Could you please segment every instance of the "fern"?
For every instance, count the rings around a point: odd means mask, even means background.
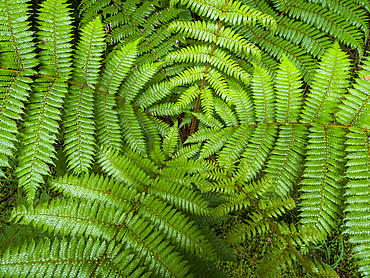
[[[365,57],[353,76],[350,60],[340,46],[353,47],[360,58],[367,56],[362,43],[368,38],[368,3],[349,1],[251,1],[247,0],[115,1],[81,1],[78,10],[80,21],[74,22],[67,0],[46,0],[32,6],[25,1],[3,0],[0,4],[0,84],[0,177],[17,176],[19,196],[26,196],[13,209],[8,224],[3,224],[0,240],[6,243],[0,253],[0,276],[63,277],[225,277],[213,264],[219,260],[237,261],[230,246],[252,240],[255,236],[269,234],[273,243],[261,261],[257,273],[262,277],[277,277],[287,267],[300,263],[312,277],[337,276],[329,265],[310,259],[306,247],[322,243],[344,219],[349,242],[355,244],[354,256],[362,276],[370,278],[368,229],[369,133],[369,62]],[[239,210],[245,217],[230,229],[223,240],[213,233],[209,226],[225,222]],[[15,240],[10,239],[11,231],[19,231],[21,225],[26,227]],[[286,214],[298,214],[299,221],[287,221]]]

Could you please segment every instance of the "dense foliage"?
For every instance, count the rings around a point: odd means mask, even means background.
[[[370,278],[370,181],[370,62],[366,58],[364,43],[368,39],[369,4],[364,1],[256,1],[240,0],[122,1],[86,0],[70,3],[65,0],[46,0],[36,4],[25,0],[0,0],[0,177],[4,185],[17,182],[18,200],[7,223],[1,226],[0,277],[224,277],[224,273],[214,266],[217,261],[237,261],[230,245],[252,240],[257,235],[270,234],[272,243],[264,256],[257,271],[260,277],[279,277],[286,267],[300,263],[310,277],[338,277],[329,265],[310,258],[310,247],[323,243],[343,222],[362,276]],[[210,227],[229,221],[230,215],[243,210],[244,218],[233,226],[222,241]],[[350,47],[358,60],[351,60],[342,47]],[[78,18],[73,18],[71,4],[78,9]]]

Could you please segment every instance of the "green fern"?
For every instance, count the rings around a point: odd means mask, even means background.
[[[64,0],[46,0],[31,7],[26,1],[4,0],[0,2],[0,101],[0,176],[9,178],[14,168],[19,187],[18,194],[26,197],[13,208],[9,223],[3,225],[0,240],[6,243],[0,253],[0,277],[20,276],[39,277],[225,277],[213,264],[219,260],[236,261],[235,255],[229,246],[252,240],[255,236],[269,234],[273,242],[260,263],[257,272],[261,277],[277,277],[284,268],[300,263],[311,277],[336,277],[335,271],[325,263],[311,260],[306,248],[326,240],[343,218],[350,243],[355,243],[354,256],[362,276],[370,278],[370,258],[368,233],[369,137],[369,89],[370,63],[365,58],[355,76],[351,76],[351,61],[340,45],[353,47],[360,58],[367,55],[363,46],[368,36],[368,3],[349,1],[251,1],[247,0],[115,1],[81,1],[78,10],[80,21],[73,22],[72,10]],[[221,240],[209,227],[226,221],[237,211],[243,211],[243,218]],[[11,231],[20,231],[20,224],[26,227],[17,238],[10,239]],[[299,221],[287,220],[286,214],[298,215]],[[54,198],[45,198],[46,190]]]

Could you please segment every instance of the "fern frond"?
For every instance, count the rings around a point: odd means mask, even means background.
[[[138,190],[142,190],[142,188],[149,185],[150,177],[139,167],[134,164],[130,159],[123,155],[120,155],[118,151],[115,151],[111,149],[103,149],[98,154],[98,163],[107,174],[115,179],[130,185],[134,185]]]
[[[316,229],[311,226],[294,225],[294,223],[290,223],[290,225],[284,222],[279,222],[278,227],[282,235],[287,236],[286,239],[295,246],[299,247],[303,245],[317,244],[323,240],[322,234]]]
[[[236,116],[229,106],[225,104],[222,100],[218,98],[214,98],[215,110],[216,112],[224,122],[225,122],[226,126],[238,126],[238,121]]]
[[[2,50],[1,55],[1,66],[6,69],[6,68],[31,73],[36,73],[33,69],[39,63],[35,56],[37,55],[34,53],[35,45],[32,41],[33,40],[32,35],[33,33],[30,29],[29,12],[30,8],[26,0],[16,1],[3,0],[1,4],[4,11],[0,17]]]
[[[245,149],[254,132],[255,128],[247,125],[241,125],[232,135],[232,136],[225,145],[221,151],[219,157],[218,162],[219,162],[221,166],[222,164],[225,159],[225,158],[229,158],[233,161],[236,161],[238,159]]]
[[[364,277],[370,277],[370,244],[369,227],[368,192],[370,184],[369,183],[369,170],[370,136],[369,131],[363,131],[357,128],[350,128],[350,132],[346,136],[346,149],[348,162],[347,163],[347,170],[346,177],[348,178],[347,189],[345,194],[347,207],[345,210],[345,217],[347,229],[345,233],[349,235],[349,241],[356,245],[353,250],[354,256],[358,261],[359,269],[364,275]]]
[[[56,141],[56,136],[59,126],[57,122],[61,120],[59,108],[61,110],[64,96],[67,92],[67,88],[66,84],[57,80],[54,80],[44,79],[37,79],[35,83],[35,92],[31,97],[29,101],[29,105],[26,107],[27,111],[23,125],[23,134],[22,143],[23,147],[19,154],[17,171],[17,175],[19,179],[19,185],[25,189],[29,203],[32,203],[36,195],[37,190],[43,182],[43,175],[50,175],[48,164],[54,164],[53,160],[55,149],[54,145]]]
[[[276,23],[273,18],[258,11],[255,11],[247,6],[238,1],[231,1],[227,4],[223,1],[195,0],[181,0],[181,4],[183,5],[187,4],[187,7],[190,7],[193,11],[197,12],[201,16],[206,16],[215,21],[218,20],[231,23],[235,25],[243,24],[247,24],[249,23],[255,25],[258,20],[261,24],[274,30],[276,29]],[[171,7],[174,7],[180,0],[171,0]]]
[[[172,157],[173,154],[175,150],[176,145],[178,144],[179,136],[178,124],[176,121],[173,126],[170,129],[166,137],[164,138],[162,146],[164,155],[168,158]]]
[[[201,159],[208,157],[214,153],[221,149],[228,140],[231,137],[235,130],[233,127],[226,127],[218,132],[218,133],[212,136],[204,145],[201,151],[200,156]]]
[[[257,9],[264,13],[268,14],[276,18],[277,18],[277,29],[274,35],[282,38],[295,44],[295,45],[299,45],[314,57],[320,58],[332,44],[332,42],[325,33],[318,30],[314,27],[301,21],[295,19],[291,19],[284,14],[282,14],[274,9],[269,2],[263,0],[259,0],[258,3],[251,0],[247,0],[243,2],[253,8]],[[275,38],[269,37],[270,42]],[[291,51],[287,47],[288,52]]]
[[[31,97],[26,108],[26,113],[24,117],[22,145],[18,160],[17,175],[19,179],[19,185],[26,189],[28,201],[32,203],[38,189],[43,181],[42,175],[49,175],[48,164],[53,164],[54,154],[55,150],[54,146],[59,126],[57,122],[61,120],[60,111],[63,105],[63,100],[67,92],[67,88],[66,84],[57,79],[38,78],[34,84],[34,93]],[[64,1],[49,0],[44,2],[40,11],[39,18],[39,28],[38,37],[40,41],[39,47],[42,49],[40,53],[40,73],[44,75],[65,79],[69,78],[72,72],[71,46],[72,34],[70,11],[64,3]],[[61,32],[56,32],[57,27],[60,28]]]
[[[68,79],[72,73],[71,62],[72,43],[71,45],[72,35],[71,33],[72,29],[72,18],[70,14],[70,8],[65,4],[66,0],[49,0],[42,3],[38,18],[39,30],[37,33],[39,41],[38,47],[41,49],[39,56],[39,60],[42,65],[38,73],[55,77]],[[49,62],[51,58],[52,63]]]
[[[235,181],[242,180],[248,182],[254,178],[259,172],[262,168],[272,148],[274,143],[277,130],[276,126],[272,125],[259,124],[256,129],[247,147],[241,156],[243,157],[238,170],[234,178]]]
[[[267,53],[267,55],[261,55],[261,62],[257,62],[255,63],[262,67],[270,73],[274,73],[276,70],[278,65],[274,59],[280,61],[282,58],[282,54],[285,54],[294,65],[300,70],[303,77],[306,82],[310,82],[312,78],[314,71],[316,68],[316,61],[311,55],[307,55],[306,51],[298,45],[292,44],[290,40],[286,40],[280,37],[276,36],[265,36],[265,30],[257,26],[247,28],[247,27],[240,26],[238,32],[242,34],[247,39],[258,46],[262,51]]]
[[[199,144],[194,144],[186,146],[182,146],[177,152],[175,152],[173,160],[177,161],[182,159],[187,160],[190,158],[191,158],[196,155],[199,151],[201,146],[201,143],[197,143]],[[169,166],[169,164],[165,164],[168,166]],[[189,161],[190,163],[190,160]]]
[[[253,101],[254,101],[256,117],[259,122],[274,122],[275,116],[275,94],[273,86],[270,77],[264,69],[256,65],[255,64],[255,68],[252,80]]]
[[[192,113],[204,126],[214,128],[218,128],[220,129],[224,127],[224,125],[218,120],[215,117],[206,115],[207,114],[199,113]]]
[[[98,202],[71,200],[67,203],[64,198],[61,202],[58,198],[56,201],[49,204],[45,202],[43,205],[38,205],[33,209],[28,210],[23,206],[17,207],[12,213],[11,219],[16,223],[20,223],[24,225],[31,223],[38,228],[42,227],[44,231],[54,232],[55,234],[60,233],[65,236],[70,235],[75,235],[79,237],[84,235],[98,239],[101,238],[108,241],[112,240],[125,218],[125,212],[119,209],[99,205]]]
[[[150,63],[142,66],[135,70],[126,78],[121,87],[119,91],[118,95],[122,98],[127,102],[131,102],[148,81],[159,69],[162,63],[156,63],[150,64]]]
[[[255,122],[255,118],[253,102],[252,103],[251,97],[248,91],[238,84],[230,81],[229,84],[229,97],[231,101],[235,106],[235,110],[238,116],[238,118],[241,124],[254,124]]]
[[[244,192],[240,192],[230,198],[229,198],[227,203],[224,203],[216,207],[214,211],[214,215],[218,217],[227,214],[231,212],[238,211],[249,207],[250,205],[250,201],[247,196]]]
[[[333,47],[324,55],[312,83],[312,88],[310,95],[306,99],[301,116],[302,118],[302,122],[307,123],[315,121],[322,123],[331,123],[333,119],[332,113],[334,113],[338,110],[337,106],[345,90],[343,89],[348,86],[349,70],[350,64],[344,52],[340,48],[340,47],[337,41]]]
[[[197,21],[193,22],[176,22],[171,24],[168,28],[169,32],[180,32],[185,36],[215,44],[219,46],[235,52],[242,53],[250,54],[258,60],[260,60],[261,56],[259,49],[252,44],[248,42],[240,35],[236,31],[229,27],[222,27],[219,29],[217,24],[212,22],[206,21]]]
[[[184,108],[193,102],[197,97],[200,92],[200,90],[199,86],[195,85],[196,86],[191,86],[189,87],[183,92],[175,105],[175,109],[182,109]]]
[[[16,276],[21,273],[31,276],[47,277],[48,275],[56,277],[62,277],[66,276],[73,277],[77,276],[82,277],[89,277],[94,273],[99,276],[108,273],[113,276],[120,275],[131,275],[128,277],[149,277],[149,273],[143,273],[146,269],[140,266],[140,259],[136,257],[128,250],[121,250],[120,245],[111,247],[108,254],[104,254],[107,243],[103,240],[81,239],[77,240],[74,238],[68,239],[64,237],[61,241],[56,239],[52,242],[48,239],[41,241],[37,244],[33,241],[29,244],[24,244],[19,248],[12,250],[8,249],[4,255],[0,265],[0,275],[12,275]]]
[[[219,132],[219,129],[217,128],[205,128],[207,129],[203,129],[199,130],[187,138],[187,139],[184,143],[184,144],[193,143],[198,143],[207,140]]]
[[[141,207],[139,208],[138,213],[148,220],[154,223],[155,226],[171,239],[172,244],[184,250],[184,252],[198,256],[207,257],[210,259],[215,259],[216,255],[212,246],[197,227],[192,222],[188,221],[186,216],[183,214],[174,210],[169,206],[164,203],[159,201],[155,198],[147,196],[140,200]]]
[[[366,78],[370,73],[370,63],[367,59],[362,66],[363,70],[358,72],[358,78],[356,78],[356,83],[354,84],[354,88],[348,88],[348,92],[345,96],[346,100],[342,100],[342,103],[339,107],[340,111],[336,115],[337,120],[341,123],[347,126],[356,126],[365,128],[370,129],[369,113],[370,101],[369,86],[368,82]]]
[[[314,57],[320,57],[332,46],[332,42],[326,38],[325,33],[319,31],[310,25],[298,20],[293,20],[287,17],[282,17],[282,19],[277,22],[277,29],[276,34],[289,41],[291,41],[298,45],[298,44],[310,54]]]
[[[134,104],[139,107],[144,108],[144,109],[149,107],[153,104],[171,94],[172,84],[169,82],[165,81],[158,84],[156,84],[152,86],[147,90],[141,94],[140,95],[135,101]]]
[[[146,154],[146,144],[142,129],[141,130],[140,124],[136,116],[134,109],[130,103],[126,102],[118,102],[116,108],[120,121],[120,125],[124,141],[135,151],[137,151],[145,156]]]
[[[24,105],[28,97],[31,90],[28,84],[33,82],[27,77],[30,73],[34,73],[33,68],[38,65],[38,61],[34,52],[35,47],[32,36],[33,32],[30,29],[28,18],[29,4],[22,0],[18,2],[10,1],[2,1],[3,12],[0,16],[0,31],[1,43],[0,64],[1,68],[0,73],[1,78],[0,85],[0,147],[0,167],[9,167],[8,158],[12,156],[12,152],[15,148],[14,144],[16,140],[17,128],[16,121],[21,119],[21,114],[23,113]],[[0,177],[5,175],[0,168]]]
[[[94,92],[91,88],[79,85],[72,85],[65,102],[64,126],[65,142],[65,149],[68,159],[68,164],[70,169],[77,173],[87,172],[91,165],[93,160],[95,139],[94,138],[95,133],[93,119],[93,96]],[[81,30],[81,38],[73,61],[74,65],[73,80],[81,84],[94,87],[98,81],[101,57],[103,53],[104,39],[103,27],[99,17],[87,25]]]
[[[269,161],[268,162],[266,171],[273,180],[271,191],[281,196],[287,195],[292,189],[298,178],[303,165],[302,165],[304,158],[306,145],[307,127],[299,125],[293,126],[281,126],[276,144]]]
[[[240,223],[233,227],[231,231],[226,235],[226,241],[232,245],[236,245],[244,242],[248,239],[250,239],[258,235],[263,235],[269,231],[269,224],[263,216],[256,212],[253,212],[247,216],[250,218],[245,220],[244,219],[245,223]]]
[[[340,206],[342,206],[342,192],[344,176],[343,172],[344,164],[344,139],[345,131],[339,128],[323,126],[315,126],[310,129],[309,139],[307,147],[307,155],[304,172],[301,191],[304,192],[301,196],[302,201],[300,211],[301,223],[306,224],[313,225],[323,233],[329,233],[337,220],[341,213]]]
[[[192,67],[181,72],[173,78],[171,80],[173,86],[180,86],[182,85],[195,83],[195,81],[200,80],[204,77],[205,71],[205,67],[203,66],[195,66],[197,67]]]
[[[203,110],[207,117],[212,117],[214,110],[214,102],[213,93],[207,85],[205,88],[201,88],[200,91],[201,105]]]
[[[180,51],[173,52],[166,57],[166,61],[185,62],[195,62],[208,63],[219,70],[223,71],[227,74],[232,76],[248,85],[249,83],[249,74],[237,66],[236,61],[232,60],[228,54],[224,51],[218,48],[214,51],[212,56],[208,55],[211,53],[211,46],[207,45],[201,46],[195,45],[190,47],[179,50]]]
[[[53,179],[49,181],[49,185],[55,190],[64,194],[68,197],[84,199],[86,201],[90,201],[117,208],[127,211],[132,207],[132,203],[139,197],[134,187],[127,186],[123,186],[120,182],[109,179],[99,175],[93,175],[85,174],[84,176],[80,176],[66,175],[57,179]]]
[[[169,244],[169,241],[165,240],[163,235],[159,231],[155,231],[154,226],[137,215],[130,214],[125,221],[123,229],[121,229],[117,235],[117,239],[127,244],[143,258],[144,264],[149,267],[148,271],[156,274],[163,273],[162,276],[184,277],[189,270],[189,266],[187,266],[185,261],[182,260],[178,253],[173,252],[175,247]]]
[[[259,207],[263,212],[265,214],[269,217],[276,217],[280,216],[288,210],[292,210],[295,206],[295,201],[290,197],[276,197],[278,198],[265,199],[261,199],[259,203],[258,204]]]
[[[275,84],[276,94],[276,118],[277,122],[281,123],[292,122],[298,122],[300,110],[303,101],[302,96],[302,83],[300,80],[300,76],[299,72],[295,66],[291,63],[285,55],[283,55],[283,58],[276,76]]]
[[[98,88],[105,93],[99,92],[95,92],[95,115],[97,139],[99,145],[115,147],[120,150],[121,146],[120,129],[118,121],[117,112],[113,108],[116,104],[114,96],[117,92],[119,87],[131,68],[136,57],[138,41],[123,46],[120,50],[111,52],[107,59],[106,65],[102,73],[98,86]]]
[[[183,212],[188,214],[190,213],[192,214],[205,216],[210,215],[212,211],[207,203],[202,196],[198,194],[195,190],[179,184],[175,184],[164,180],[158,180],[158,179],[152,182],[147,192],[166,202],[173,205],[178,209]]]
[[[174,103],[158,103],[160,104],[156,104],[149,106],[151,107],[147,109],[148,113],[154,116],[166,115],[169,116],[176,116],[180,114],[181,112],[181,110],[177,109]],[[180,129],[182,126],[184,121],[184,117],[180,125]]]
[[[337,7],[342,6],[337,4],[335,5],[331,4],[329,10],[321,5],[314,3],[310,3],[300,0],[286,8],[284,13],[294,18],[300,19],[308,24],[312,24],[323,31],[334,36],[346,44],[358,50],[361,58],[363,52],[362,41],[360,32],[352,26],[352,21],[347,21],[343,15],[340,15],[341,12],[338,8],[336,9],[338,13],[329,12],[336,6]],[[358,14],[350,11],[344,7],[342,9],[346,10],[346,16],[352,14],[355,18],[359,19]],[[353,20],[356,25],[360,23]],[[276,6],[280,6],[279,2]],[[343,2],[344,5],[347,2]]]

